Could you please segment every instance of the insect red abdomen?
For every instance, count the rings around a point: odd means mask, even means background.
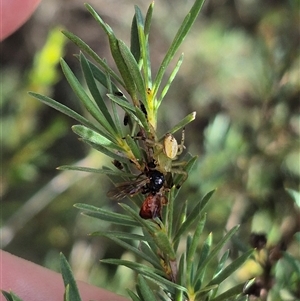
[[[161,199],[160,195],[153,195],[151,194],[147,196],[147,197],[144,201],[140,210],[140,216],[144,219],[152,219],[157,218],[155,217],[161,218],[161,208],[162,204],[161,203]]]

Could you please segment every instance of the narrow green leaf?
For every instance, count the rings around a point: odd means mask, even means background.
[[[12,292],[9,293],[9,292],[2,290],[1,291],[2,295],[4,296],[7,301],[22,301],[22,299]]]
[[[151,260],[157,262],[157,264],[160,264],[160,261],[161,259],[155,249],[153,249],[150,247],[150,243],[153,241],[151,237],[149,235],[145,235],[143,236],[145,241],[141,241],[139,247],[140,250],[149,257],[153,259]]]
[[[223,270],[215,277],[210,281],[208,285],[211,285],[218,284],[218,285],[226,279],[231,275],[239,268],[243,265],[248,258],[253,254],[253,250],[249,250],[236,259]]]
[[[85,6],[87,9],[91,14],[94,18],[100,25],[108,36],[110,35],[114,35],[112,28],[106,23],[105,23],[95,10],[94,10],[92,6],[87,3],[85,3]]]
[[[212,190],[203,197],[200,202],[198,202],[195,206],[191,211],[191,212],[179,229],[174,238],[173,241],[174,242],[178,241],[183,233],[186,232],[193,223],[196,219],[197,220],[203,211],[209,200],[215,191],[216,190]]]
[[[152,18],[154,7],[154,2],[153,0],[150,4],[146,14],[144,25],[144,30],[146,38],[148,39],[149,33],[150,33],[150,29]]]
[[[185,278],[186,280],[185,265],[185,254],[182,254],[181,258],[180,258],[178,271],[177,276],[176,283],[185,287],[186,287]],[[182,290],[176,290],[174,296],[174,301],[181,301],[185,300],[184,295]]]
[[[160,279],[158,277],[152,278],[150,276],[146,275],[143,276],[148,279],[154,283],[159,287],[161,287],[163,291],[167,291],[170,295],[174,295],[176,290],[181,290],[185,293],[185,297],[187,294],[187,289],[182,286],[180,286],[168,280],[167,281],[164,277],[166,283],[162,283]]]
[[[70,298],[70,285],[69,284],[65,286],[64,299],[64,301],[71,301]]]
[[[87,94],[84,89],[67,64],[62,58],[61,61],[61,66],[64,74],[72,89],[79,99],[83,104],[90,114],[109,132],[112,136],[116,135],[115,128],[112,127],[106,119],[103,114],[97,107]]]
[[[144,29],[144,21],[142,13],[137,5],[136,7],[135,5],[135,13],[137,25],[138,34],[140,47],[140,53],[142,62],[145,84],[147,88],[151,88],[152,84],[151,73],[151,63],[149,51],[148,36],[146,36]],[[147,15],[147,25],[150,26],[151,16],[149,13],[151,5],[150,6]],[[147,103],[143,103],[147,109],[149,109]]]
[[[224,267],[226,262],[227,262],[229,256],[230,250],[226,250],[226,252],[224,253],[219,261],[218,266],[217,265],[216,271],[214,275],[215,278],[221,271],[222,271]]]
[[[69,294],[70,298],[69,299],[73,301],[81,301],[81,297],[80,297],[77,285],[72,273],[71,268],[69,264],[66,259],[62,253],[60,253],[60,267],[64,283],[65,287],[69,286]]]
[[[131,28],[131,37],[130,46],[130,50],[136,61],[138,63],[140,59],[140,45],[139,41],[137,25],[136,14],[135,14],[132,21]]]
[[[196,116],[196,112],[192,112],[180,121],[170,130],[161,137],[160,136],[159,141],[162,141],[167,133],[169,133],[173,134],[182,129],[188,124],[194,120]]]
[[[188,233],[190,234],[187,234],[186,239],[186,254],[189,253],[190,248],[192,243],[192,234]]]
[[[207,294],[208,293],[212,291],[212,290],[216,290],[218,287],[218,285],[213,285],[209,286],[206,286],[201,289],[197,291],[196,292],[197,299],[205,299],[207,298],[202,298],[199,296],[206,296]]]
[[[107,94],[107,95],[112,101],[120,106],[126,113],[130,115],[130,119],[131,118],[141,126],[146,129],[149,129],[149,126],[146,118],[144,113],[136,106],[133,105],[126,100],[117,96],[111,94]]]
[[[154,79],[153,93],[154,99],[156,95],[167,67],[177,51],[180,45],[181,44],[188,33],[200,11],[204,2],[204,0],[196,0],[194,4],[184,20],[176,34],[174,39],[170,47],[165,56],[156,76],[155,81]]]
[[[183,253],[180,259],[179,263],[178,274],[178,278],[176,282],[177,283],[183,286],[186,286],[186,274],[185,263],[186,261],[185,254]]]
[[[201,207],[201,210],[203,210],[206,206],[208,202],[216,190],[215,188],[214,190],[212,190],[206,194],[205,194],[200,203]]]
[[[181,65],[182,64],[184,55],[182,53],[177,63],[168,80],[164,88],[163,89],[161,94],[157,101],[156,108],[157,109],[158,109],[163,99],[167,93],[174,79],[178,72]]]
[[[81,51],[80,56],[80,60],[82,68],[86,81],[88,87],[98,107],[102,113],[104,117],[110,125],[112,129],[116,132],[116,128],[114,123],[108,110],[100,93],[97,86],[91,69],[88,61],[85,57]]]
[[[92,217],[97,218],[101,220],[110,222],[114,224],[122,225],[126,226],[135,227],[139,226],[139,224],[129,216],[122,214],[116,213],[112,211],[107,210],[86,204],[83,204],[79,203],[74,205],[74,207],[78,209],[83,211],[83,214]]]
[[[115,150],[111,151],[109,150],[103,146],[92,142],[86,139],[81,139],[83,142],[89,145],[93,148],[113,159],[120,161],[122,163],[128,163],[128,159],[125,152],[119,151],[120,150],[114,151]]]
[[[167,257],[170,261],[175,261],[176,259],[176,255],[172,245],[168,236],[167,237],[167,233],[162,229],[153,233],[153,239],[156,244],[159,248]]]
[[[123,148],[116,144],[112,141],[100,134],[92,130],[91,129],[81,125],[73,125],[72,128],[73,132],[80,136],[81,137],[93,143],[101,145],[109,149],[123,152]]]
[[[99,130],[95,125],[85,118],[69,108],[62,104],[46,96],[33,92],[28,92],[28,94],[44,103],[49,106],[72,118],[76,120],[87,127],[97,131]]]
[[[125,138],[127,143],[135,157],[137,159],[140,161],[144,160],[143,159],[143,153],[142,155],[140,146],[137,145],[136,140],[129,135],[125,135],[127,136]]]
[[[134,181],[139,175],[132,172],[128,167],[128,161],[122,164],[123,168],[122,170],[115,166],[115,163],[117,163],[113,161],[111,162],[114,166],[112,169],[112,166],[108,167],[104,165],[102,167],[103,170],[107,170],[108,171],[107,175],[112,181],[112,183],[119,183],[123,181],[127,182],[130,181]],[[119,172],[119,174],[115,174],[113,173],[114,171],[117,172]],[[114,179],[117,179],[117,181],[114,181]],[[131,166],[132,163],[129,162]]]
[[[151,252],[153,253],[155,258],[158,258],[159,262],[161,259],[160,255],[160,251],[159,249],[153,240],[151,233],[146,228],[142,228],[143,235],[145,236],[147,241],[147,245],[143,248],[147,248],[145,247],[148,246],[149,251],[145,253],[149,253],[148,254]]]
[[[158,283],[161,288],[169,291],[172,289],[170,288],[177,289],[181,290],[187,293],[187,289],[164,278],[164,274],[162,271],[152,268],[149,267],[142,264],[125,260],[113,259],[104,259],[100,262],[117,265],[123,265],[141,274],[146,277],[150,280],[156,282],[154,283]]]
[[[135,107],[135,116],[137,117],[138,121],[138,123],[142,125],[142,126],[145,130],[146,132],[150,132],[150,129],[149,124],[144,112],[138,107]]]
[[[127,63],[122,55],[121,45],[124,43],[119,40],[111,39],[110,40],[110,47],[114,60],[119,71],[122,77],[125,84],[125,87],[127,91],[131,97],[134,104],[138,105],[137,87],[133,77],[134,75],[130,72],[132,72],[127,65]]]
[[[7,301],[12,301],[12,298],[10,293],[6,291],[2,290],[1,291],[2,295],[4,296]]]
[[[104,87],[108,90],[107,74],[109,73],[105,72],[104,72],[100,69],[94,64],[90,61],[88,60],[89,65],[95,79]],[[121,92],[114,82],[110,81],[111,91],[112,92],[115,94],[117,94]]]
[[[237,296],[242,294],[243,290],[243,289],[245,285],[244,283],[240,284],[239,284],[227,290],[223,293],[216,297],[212,299],[209,300],[212,301],[225,301],[229,300],[229,299]],[[248,300],[248,298],[249,297],[245,296],[245,300]]]
[[[196,156],[192,157],[190,153],[188,153],[182,158],[180,158],[180,162],[182,163],[182,162],[186,163],[183,167],[182,169],[188,173],[191,170],[198,158],[198,156]],[[176,187],[179,183],[184,184],[180,181],[182,181],[183,175],[181,174],[175,174],[174,172],[173,177],[173,182]],[[180,190],[180,188],[178,189],[176,189],[174,193],[175,200]]]
[[[125,239],[127,239],[141,241],[145,240],[145,237],[140,235],[118,232],[110,231],[106,233],[102,232],[96,232],[92,234],[94,235],[98,235],[98,234],[107,238],[111,240],[116,243],[116,244],[133,253],[137,255],[137,256],[153,265],[153,267],[158,268],[156,269],[161,269],[160,263],[145,254],[135,247],[129,244],[118,238],[119,237]]]
[[[128,289],[126,290],[130,298],[134,301],[141,301],[141,300],[135,293]]]
[[[124,136],[123,131],[124,128],[123,128],[120,115],[116,107],[116,104],[112,102],[110,102],[112,110],[112,114],[111,114],[113,121],[114,119],[116,129],[119,136],[122,137]],[[111,78],[107,72],[106,75],[106,80],[108,88],[107,87],[109,94],[112,94],[113,90],[112,81],[111,83]],[[118,95],[122,95],[121,98],[125,100],[127,100],[123,93],[118,92],[113,94]]]
[[[140,225],[148,231],[151,235],[159,229],[159,227],[158,225],[154,223],[141,218],[137,212],[127,205],[125,204],[120,203],[120,206],[130,214]]]
[[[22,299],[18,296],[12,292],[11,291],[12,301],[22,301]]]
[[[137,62],[127,46],[123,41],[119,40],[118,39],[118,44],[120,52],[131,76],[132,76],[134,82],[139,93],[141,98],[140,101],[145,104],[146,102],[146,91],[145,84],[140,72]]]
[[[179,239],[174,240],[176,235],[181,227],[185,221],[187,217],[187,201],[183,201],[185,202],[182,202],[182,208],[177,212],[180,212],[180,215],[176,222],[175,220],[176,226],[172,229],[176,231],[175,232],[172,236],[174,237],[173,240],[174,250],[177,251],[180,241]]]
[[[114,142],[117,136],[113,137],[108,133],[104,131],[97,129],[94,131],[92,128],[91,130],[98,134],[106,140]],[[112,149],[116,154],[120,153],[119,155],[125,158],[126,158],[125,152],[122,147],[122,152],[119,148],[118,150]],[[75,128],[75,130],[82,131],[86,131],[81,129],[83,128],[79,128],[82,127],[84,128],[84,126],[80,125],[75,125],[70,128],[73,130],[73,133]],[[87,139],[83,137],[76,133],[76,134],[80,136],[79,140],[85,142],[86,144],[88,139]],[[96,143],[98,142],[92,141],[88,141],[91,143]],[[107,147],[106,143],[102,146]],[[91,128],[85,127],[86,129],[90,129]],[[97,141],[99,142],[98,139]],[[74,127],[74,129],[72,128]],[[88,134],[87,132],[86,134]]]
[[[140,287],[140,291],[143,298],[143,300],[148,301],[157,301],[156,297],[153,292],[153,291],[149,286],[145,280],[141,275],[138,275],[138,279],[137,279],[139,287]]]
[[[174,218],[176,221],[177,214],[174,209],[175,198],[175,194],[176,194],[175,190],[177,190],[175,187],[176,186],[178,182],[174,183],[174,187],[170,190],[167,195],[168,205],[166,212],[166,218],[165,218],[167,226],[168,226],[168,237],[172,238],[174,223]],[[173,180],[174,182],[174,178],[173,176]],[[175,252],[175,249],[174,250]]]
[[[199,253],[199,258],[197,268],[194,269],[197,270],[198,270],[204,260],[208,257],[212,244],[212,238],[213,236],[211,232],[206,239]],[[194,285],[195,291],[201,290],[200,289],[202,284],[205,276],[206,271],[206,267],[204,268],[203,268],[201,273],[199,275],[199,272]]]
[[[137,176],[130,173],[126,173],[124,172],[107,169],[97,169],[93,168],[76,166],[68,165],[64,165],[57,168],[59,170],[68,170],[85,172],[103,174],[108,175],[112,175],[116,176],[123,177],[135,178]]]
[[[92,58],[114,79],[122,86],[125,87],[125,85],[121,78],[109,67],[105,61],[106,60],[101,59],[85,42],[75,35],[73,33],[63,30],[62,33],[85,53],[89,55]]]
[[[145,75],[145,80],[147,87],[148,88],[152,88],[152,84],[151,65],[150,51],[149,42],[149,36],[152,17],[154,6],[154,1],[152,1],[147,11],[144,24],[144,36],[145,41],[142,46],[144,54],[143,56],[145,61],[144,65],[144,69],[145,69],[144,73],[147,74],[147,78]]]
[[[199,221],[194,232],[191,244],[188,250],[186,260],[186,274],[188,278],[187,279],[187,286],[189,287],[192,283],[193,279],[191,279],[192,275],[191,271],[195,261],[195,256],[197,249],[199,245],[200,237],[202,233],[206,220],[206,214],[205,214],[201,217],[199,217]]]
[[[85,4],[86,7],[91,14],[98,23],[103,29],[107,35],[109,42],[112,56],[125,84],[125,88],[132,98],[134,103],[138,105],[138,99],[136,93],[137,91],[135,82],[129,68],[123,58],[121,49],[120,49],[122,42],[116,38],[113,31],[109,25],[105,23],[93,8],[89,4]]]
[[[201,277],[203,271],[206,267],[209,262],[218,255],[219,252],[230,239],[237,231],[239,227],[240,226],[236,226],[230,230],[217,244],[214,249],[210,252],[209,256],[203,261],[202,261],[197,270],[196,275],[194,282],[194,286],[197,281],[198,278]]]
[[[144,264],[131,261],[127,260],[119,259],[102,259],[101,262],[104,263],[116,265],[121,265],[125,266],[142,274],[151,277],[153,275],[157,276],[152,278],[156,279],[154,278],[158,277],[159,278],[161,278],[165,276],[165,274],[162,270],[154,268]]]
[[[133,112],[135,112],[135,106],[130,103],[122,98],[112,94],[107,94],[107,95],[112,101],[116,103],[125,110],[129,110]]]

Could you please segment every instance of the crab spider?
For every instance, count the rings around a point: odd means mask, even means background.
[[[183,128],[181,140],[180,145],[175,138],[171,133],[167,133],[164,138],[162,142],[155,142],[149,139],[146,139],[146,144],[153,149],[153,153],[151,157],[152,157],[157,170],[166,175],[168,173],[179,174],[183,176],[179,183],[175,186],[179,189],[186,179],[187,179],[188,175],[186,171],[182,168],[187,164],[183,161],[175,162],[182,153],[185,148],[184,143],[185,135],[185,131]]]

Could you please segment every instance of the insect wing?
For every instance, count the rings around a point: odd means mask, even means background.
[[[108,192],[107,195],[110,199],[121,200],[127,196],[131,196],[131,197],[138,193],[142,191],[145,186],[149,181],[148,177],[145,179],[137,180],[137,181],[121,183],[113,189]]]

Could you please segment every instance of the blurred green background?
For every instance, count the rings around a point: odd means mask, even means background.
[[[181,47],[185,57],[182,67],[162,105],[159,128],[162,134],[193,110],[197,112],[197,119],[186,128],[186,147],[191,153],[200,157],[176,201],[197,200],[210,190],[218,189],[209,205],[206,232],[213,232],[216,240],[234,225],[241,224],[240,240],[247,245],[251,231],[262,231],[268,233],[269,243],[283,241],[294,256],[299,255],[299,247],[293,240],[294,233],[300,230],[299,210],[286,188],[299,191],[300,165],[300,102],[299,1],[259,0],[222,1],[212,0],[206,3],[191,32]],[[82,216],[72,205],[80,202],[119,211],[118,204],[107,199],[106,193],[112,186],[104,175],[73,172],[58,172],[56,166],[80,163],[81,166],[98,167],[111,164],[110,160],[79,142],[70,128],[75,122],[27,95],[29,90],[47,95],[82,113],[82,108],[63,77],[58,64],[59,57],[63,56],[80,79],[81,72],[73,54],[78,53],[76,47],[64,40],[60,31],[63,27],[79,36],[111,64],[112,62],[106,37],[94,20],[85,9],[82,1],[43,1],[31,19],[19,30],[2,43],[1,66],[2,153],[1,194],[2,247],[12,253],[58,271],[58,254],[62,251],[68,257],[77,278],[123,293],[132,282],[129,277],[121,277],[125,271],[98,264],[99,259],[107,257],[131,258],[132,256],[106,239],[89,237],[87,233],[108,228],[109,224]],[[179,26],[194,1],[156,0],[150,40],[153,71],[157,69]],[[144,1],[101,1],[89,2],[115,31],[116,35],[128,44],[130,40],[130,29],[135,3],[145,12],[150,2]]]

